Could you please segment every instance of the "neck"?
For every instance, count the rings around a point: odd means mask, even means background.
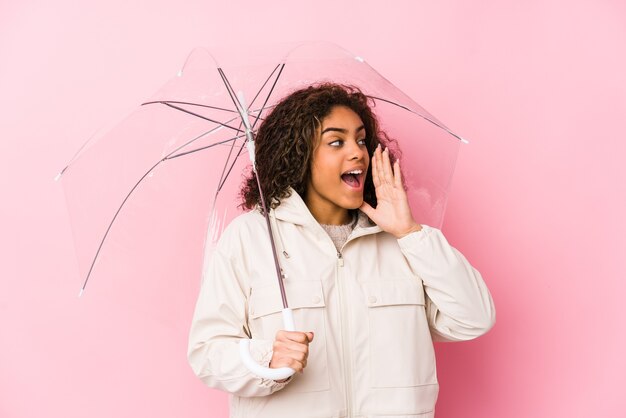
[[[352,222],[353,219],[349,211],[344,209],[344,212],[335,216],[319,216],[313,215],[319,224],[326,225],[346,225]]]
[[[324,202],[317,199],[312,199],[309,195],[305,201],[305,202],[309,210],[318,223],[328,225],[343,225],[349,223],[352,219],[348,209],[337,206],[330,202]]]

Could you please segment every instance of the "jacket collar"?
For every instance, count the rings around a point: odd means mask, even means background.
[[[276,208],[271,210],[277,219],[299,225],[307,226],[320,225],[313,216],[300,195],[291,187],[289,187],[290,196],[282,199],[280,205]],[[378,226],[364,213],[360,210],[357,211],[358,217],[357,224],[354,230],[361,229],[359,235],[381,232],[383,230]]]

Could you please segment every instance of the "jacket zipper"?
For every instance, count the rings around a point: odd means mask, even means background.
[[[344,280],[341,280],[339,276],[344,264],[342,253],[339,251],[337,252],[338,264],[336,278],[337,286],[339,290],[340,307],[342,328],[345,332],[342,332],[342,342],[344,362],[344,373],[346,377],[345,381],[346,385],[346,405],[349,418],[353,417],[352,408],[352,399],[353,395],[352,390],[352,377],[350,351],[348,347],[350,330],[349,327],[349,319],[344,309],[346,305],[344,298],[345,297]]]

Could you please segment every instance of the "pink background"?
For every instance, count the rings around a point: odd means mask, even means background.
[[[626,410],[626,379],[624,301],[626,207],[623,121],[626,114],[626,7],[623,1],[396,1],[321,1],[295,8],[295,2],[119,1],[98,2],[0,1],[0,128],[2,216],[0,291],[0,417],[227,417],[227,395],[205,388],[186,363],[187,332],[198,286],[198,254],[167,254],[182,260],[176,271],[135,272],[131,263],[120,266],[120,275],[137,277],[137,281],[93,283],[82,300],[76,297],[80,283],[73,260],[73,247],[61,186],[52,179],[87,137],[101,126],[115,122],[174,75],[192,47],[316,39],[334,41],[357,54],[471,143],[461,148],[443,231],[448,239],[482,272],[497,305],[497,324],[487,335],[471,342],[436,345],[440,387],[437,418],[622,417]]]

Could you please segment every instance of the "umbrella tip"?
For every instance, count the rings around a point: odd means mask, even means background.
[[[64,173],[69,166],[67,166],[62,170],[55,176],[54,181],[58,181]]]
[[[177,73],[177,77],[182,77],[183,73],[183,71],[181,68]]]
[[[464,144],[469,144],[469,141],[467,139],[461,138],[460,137],[461,142],[466,143]]]
[[[357,56],[353,57],[356,58],[354,59],[362,63],[365,61],[363,57]]]
[[[84,287],[83,289],[82,287],[78,295],[79,298],[82,297],[84,291]]]

